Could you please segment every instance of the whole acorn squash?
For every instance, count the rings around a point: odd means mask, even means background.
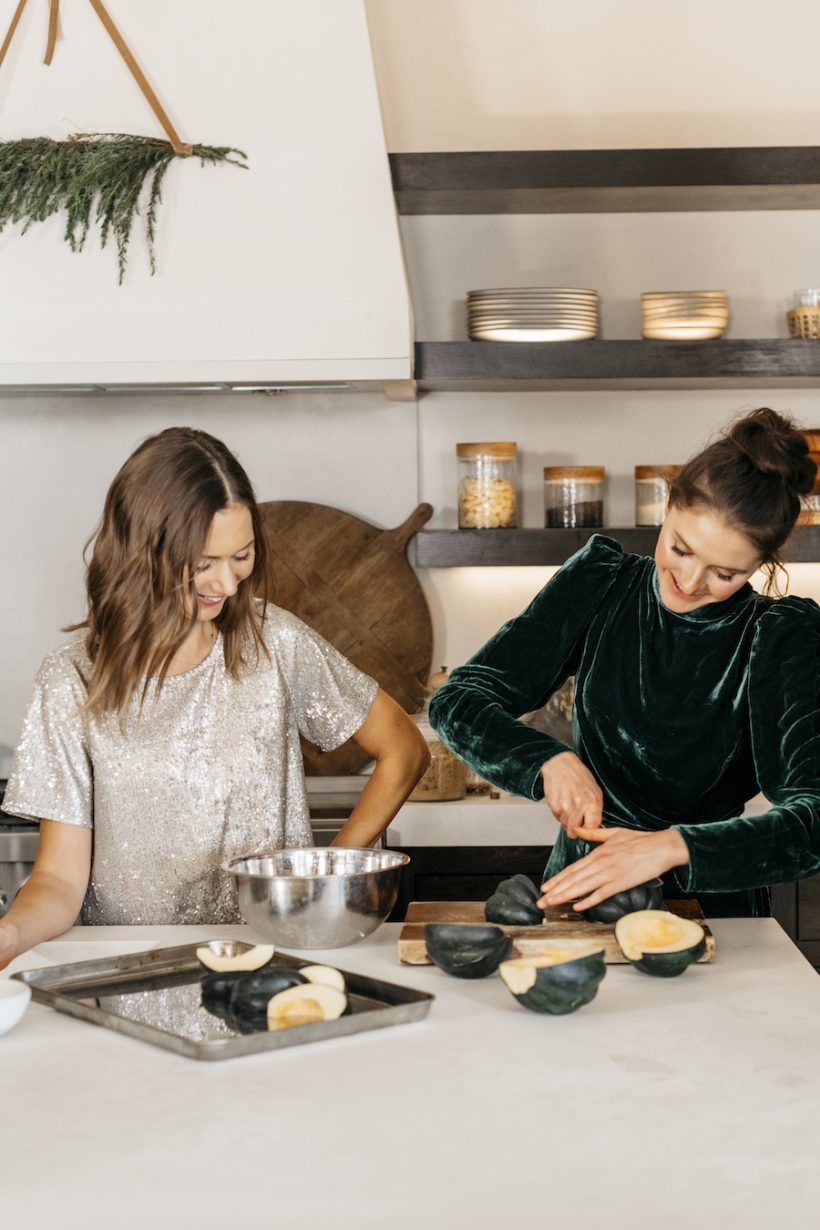
[[[637,969],[652,976],[669,977],[679,976],[694,962],[698,961],[706,952],[706,938],[702,927],[695,921],[684,919],[664,910],[642,910],[624,916],[616,922],[615,935],[624,957]]]
[[[580,913],[588,921],[611,924],[626,914],[648,910],[662,910],[664,905],[662,881],[658,878],[646,882],[623,892],[617,893],[594,906]]]
[[[544,922],[544,913],[536,904],[539,894],[538,890],[526,875],[518,874],[501,882],[485,904],[485,918],[489,922],[511,925],[537,926]]]
[[[567,940],[543,948],[538,955],[505,961],[499,967],[499,972],[504,983],[519,1003],[535,1012],[559,1015],[573,1012],[593,999],[606,972],[603,948],[593,941]]]
[[[441,924],[431,923],[424,926],[425,945],[431,960],[445,972],[455,977],[476,979],[487,976],[495,971],[503,960],[508,957],[512,948],[512,940],[499,927],[479,924]]]

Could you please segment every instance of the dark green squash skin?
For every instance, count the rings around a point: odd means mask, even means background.
[[[617,893],[594,906],[580,913],[588,921],[608,924],[616,922],[619,918],[629,913],[651,909],[664,909],[662,882],[659,878],[634,887],[621,893]]]
[[[212,1014],[223,1017],[229,1005],[231,994],[236,983],[247,975],[247,971],[224,971],[220,972],[212,971],[202,976],[200,982],[202,1003]]]
[[[260,1028],[266,1028],[265,1019],[267,1003],[274,995],[290,986],[306,982],[305,978],[292,967],[267,965],[256,971],[234,971],[210,972],[200,979],[202,1005],[212,1014],[228,1022],[232,1028],[238,1028],[238,1020],[250,1025],[250,1032]]]
[[[697,961],[706,953],[706,939],[704,938],[694,947],[675,952],[663,953],[643,953],[639,959],[630,961],[633,967],[646,974],[659,977],[673,977],[681,975],[691,964]]]
[[[245,978],[237,982],[232,989],[229,1002],[229,1010],[234,1017],[244,1019],[266,1014],[267,1005],[271,998],[287,988],[307,981],[296,969],[284,966],[267,966],[263,970],[245,975]]]
[[[603,953],[595,953],[556,965],[536,969],[536,980],[530,990],[521,995],[515,995],[516,1000],[525,1007],[535,1012],[556,1015],[572,1013],[592,1000],[597,993],[598,987],[606,972]]]
[[[424,928],[425,945],[431,960],[445,972],[455,977],[474,979],[485,977],[494,972],[500,963],[508,957],[512,949],[512,940],[499,928],[494,926],[455,924],[427,924]]]
[[[485,904],[485,918],[489,922],[511,925],[538,926],[544,921],[544,914],[536,904],[539,894],[532,882],[522,873],[501,882]]]

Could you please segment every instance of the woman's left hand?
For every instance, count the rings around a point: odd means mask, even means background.
[[[612,827],[584,830],[584,840],[601,844],[585,857],[569,865],[541,886],[543,894],[537,904],[542,908],[574,902],[574,910],[585,910],[614,895],[652,879],[675,867],[689,864],[689,852],[679,832],[673,829],[651,832]]]

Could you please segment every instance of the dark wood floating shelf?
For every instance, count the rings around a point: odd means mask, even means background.
[[[472,390],[487,391],[517,389],[573,390],[662,388],[761,387],[820,386],[820,343],[811,340],[791,339],[722,339],[702,342],[673,342],[627,340],[539,343],[440,341],[415,343],[415,377],[423,390]]]
[[[665,149],[446,152],[394,153],[389,156],[394,190],[400,214],[464,214],[693,211],[811,209],[820,207],[820,146]]]
[[[544,529],[432,530],[419,532],[415,537],[415,565],[420,568],[472,566],[542,566],[562,564],[596,533],[601,533],[618,540],[627,552],[650,555],[654,552],[658,532],[656,528],[631,527],[606,529]],[[797,526],[783,552],[783,559],[788,562],[820,562],[820,526]]]

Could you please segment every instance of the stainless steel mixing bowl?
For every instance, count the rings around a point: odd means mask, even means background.
[[[374,931],[385,920],[396,901],[401,868],[410,861],[408,856],[387,850],[327,847],[280,850],[233,859],[222,866],[233,876],[237,889],[239,909],[245,921],[260,935],[280,946],[301,949],[341,947],[358,941]]]

